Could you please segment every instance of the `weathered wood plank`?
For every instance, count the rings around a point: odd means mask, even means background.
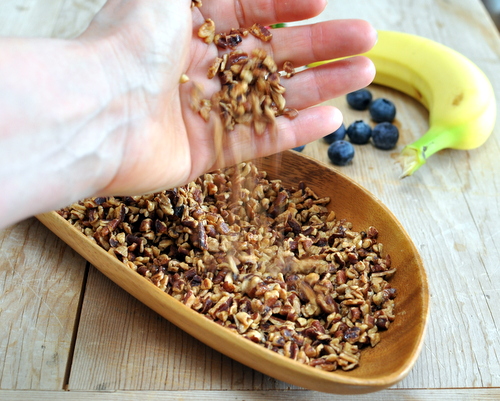
[[[380,197],[397,216],[414,239],[427,266],[433,297],[428,338],[420,360],[407,378],[394,390],[377,393],[384,399],[403,397],[423,399],[497,399],[499,390],[402,390],[406,388],[500,386],[499,325],[500,271],[497,267],[500,244],[498,237],[500,182],[496,172],[500,130],[497,125],[494,135],[485,146],[473,151],[446,151],[434,156],[414,177],[398,181],[399,167],[394,158],[395,152],[380,152],[369,146],[357,147],[355,162],[342,170]],[[70,389],[123,389],[180,390],[172,392],[140,392],[141,396],[174,399],[178,397],[210,399],[331,399],[329,395],[300,391],[281,391],[286,387],[228,359],[190,338],[136,301],[92,269],[70,377]],[[21,389],[60,389],[62,385],[82,277],[83,261],[31,219],[0,233],[0,388]],[[424,0],[413,2],[359,0],[355,2],[330,2],[326,11],[319,19],[356,17],[369,20],[379,29],[401,30],[435,39],[467,55],[482,68],[491,80],[500,99],[500,48],[497,31],[478,0],[458,0],[451,2]],[[3,0],[0,4],[0,35],[73,37],[83,30],[105,0]],[[422,134],[427,127],[427,112],[413,100],[387,89],[374,87],[375,95],[389,97],[397,102],[401,139],[399,148]],[[136,392],[3,392],[0,398],[79,398],[114,397],[135,400]],[[319,141],[307,146],[305,153],[326,161],[326,144]],[[343,110],[347,124],[361,115],[347,109],[344,98],[332,102]],[[266,392],[239,390],[274,389]],[[203,389],[236,390],[212,392]]]
[[[160,401],[180,400],[207,401],[213,400],[220,401],[294,401],[298,400],[323,401],[346,400],[346,395],[335,395],[302,390],[234,391],[207,390],[181,391],[48,391],[16,391],[0,390],[0,399],[5,399],[13,401],[23,400],[57,401],[61,400],[68,401],[76,400],[81,401],[105,400],[110,401],[135,401],[139,399],[143,400]],[[488,389],[391,389],[375,393],[355,396],[356,401],[392,401],[409,400],[434,401],[438,399],[443,401],[498,400],[500,396],[500,389],[496,388]]]
[[[57,390],[63,388],[68,358],[71,350],[73,328],[77,317],[79,300],[87,262],[66,246],[35,219],[30,219],[0,232],[0,389],[36,389]]]
[[[52,36],[52,31],[60,9],[65,0],[46,0],[42,1],[34,0],[5,0],[0,3],[0,36],[44,37],[48,37]]]

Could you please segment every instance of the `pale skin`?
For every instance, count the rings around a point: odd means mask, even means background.
[[[244,127],[237,127],[225,141],[222,150],[214,144],[214,128],[190,108],[191,89],[194,82],[201,84],[207,98],[221,87],[217,80],[207,80],[206,73],[218,52],[215,46],[205,44],[197,35],[197,30],[207,17],[213,19],[220,33],[236,27],[248,27],[257,22],[263,25],[302,20],[318,15],[326,4],[326,0],[204,0],[201,8],[190,9],[191,0],[109,0],[83,34],[73,40],[12,38],[0,38],[0,182],[2,187],[0,201],[0,229],[31,216],[62,207],[85,197],[142,194],[182,185],[211,170],[308,143],[334,131],[343,122],[340,111],[332,107],[318,104],[368,85],[374,77],[374,67],[366,57],[355,57],[301,72],[283,82],[287,104],[299,110],[299,116],[292,120],[282,116],[277,119],[275,129],[259,136]],[[273,29],[273,40],[267,44],[249,36],[242,44],[242,49],[264,48],[280,65],[289,60],[297,67],[321,60],[355,55],[369,50],[376,41],[376,31],[362,20],[337,20],[311,25]],[[180,84],[181,74],[189,76],[189,82]]]

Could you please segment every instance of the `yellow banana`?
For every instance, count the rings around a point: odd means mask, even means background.
[[[409,176],[419,169],[431,155],[445,148],[468,150],[481,146],[493,132],[496,116],[496,103],[492,86],[485,74],[465,56],[443,45],[428,39],[414,35],[390,31],[379,31],[378,41],[372,50],[364,54],[372,60],[376,68],[374,83],[390,87],[405,93],[421,102],[429,110],[429,130],[415,142],[406,146],[401,152],[403,169],[402,177]]]

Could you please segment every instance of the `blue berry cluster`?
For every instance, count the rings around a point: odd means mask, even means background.
[[[379,98],[374,100],[371,92],[366,88],[347,94],[346,99],[349,106],[355,110],[363,111],[368,109],[372,121],[377,123],[373,128],[363,120],[358,120],[350,124],[347,128],[343,124],[334,132],[324,137],[323,140],[329,144],[328,151],[328,155],[333,164],[340,166],[348,165],[354,157],[355,151],[353,145],[362,145],[371,142],[377,149],[388,150],[393,149],[396,145],[399,138],[399,132],[397,127],[393,124],[396,114],[396,108],[393,102],[384,98]]]

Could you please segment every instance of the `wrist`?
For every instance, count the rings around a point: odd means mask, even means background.
[[[80,42],[54,39],[24,39],[0,40],[0,73],[11,78],[3,81],[0,90],[0,134],[2,141],[0,156],[4,167],[0,171],[2,194],[0,198],[0,225],[5,226],[32,215],[62,207],[81,198],[98,193],[114,176],[118,162],[114,159],[116,154],[113,133],[117,127],[124,125],[123,118],[120,112],[113,113],[113,97],[108,83],[97,58],[89,49]]]

